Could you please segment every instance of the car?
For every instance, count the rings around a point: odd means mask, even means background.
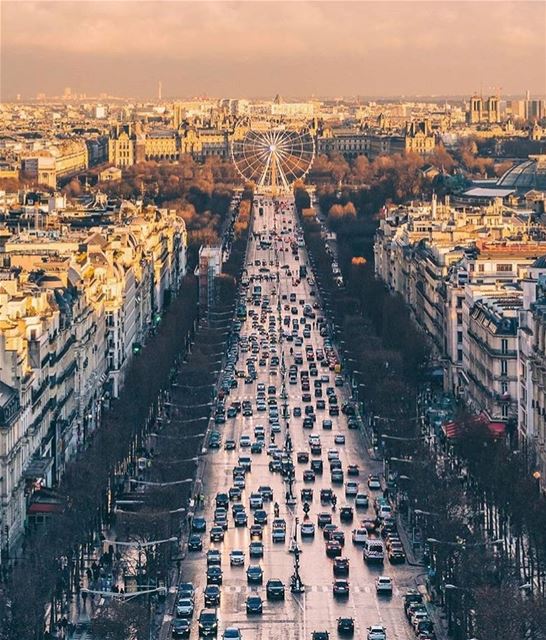
[[[221,565],[221,554],[219,550],[213,549],[209,549],[211,550],[208,550],[206,555],[207,561],[207,566],[220,565]]]
[[[310,463],[310,467],[315,473],[319,475],[323,473],[323,463],[322,459],[313,459]],[[321,445],[319,444],[317,445],[311,445],[311,453],[314,455],[321,455]]]
[[[345,443],[345,435],[341,434],[337,434],[334,438],[334,443],[337,445],[344,445]]]
[[[264,547],[262,541],[252,541],[249,545],[249,557],[253,558],[258,557],[263,557],[264,551]]]
[[[358,465],[354,464],[349,464],[347,468],[347,475],[352,477],[359,476],[360,471]]]
[[[204,601],[205,607],[216,607],[220,605],[221,594],[221,590],[219,586],[214,584],[210,584],[205,587],[204,592]]]
[[[404,550],[401,545],[394,545],[389,548],[388,553],[388,559],[391,564],[401,564],[406,562],[406,555]]]
[[[368,477],[368,488],[371,490],[380,490],[381,488],[381,482],[379,476],[375,474],[370,474]]]
[[[345,576],[349,575],[349,559],[347,558],[338,557],[334,559],[333,570],[334,576]]]
[[[315,482],[316,476],[315,477],[315,472],[311,469],[306,469],[303,474],[303,481],[306,482]]]
[[[357,528],[352,530],[352,540],[353,544],[364,544],[368,537],[368,531],[364,528]]]
[[[250,536],[251,540],[254,539],[262,540],[263,536],[263,528],[261,524],[254,523],[250,528]]]
[[[362,527],[366,529],[369,532],[373,532],[375,531],[377,527],[377,523],[375,518],[363,518],[361,522]]]
[[[339,635],[353,635],[355,628],[354,619],[351,617],[340,617],[337,621],[337,630]]]
[[[335,540],[329,540],[326,545],[326,553],[327,557],[332,558],[339,557],[342,552],[342,548],[339,542]]]
[[[242,492],[240,488],[238,487],[231,487],[228,491],[229,500],[232,501],[241,500]]]
[[[367,637],[366,635],[367,640],[387,640],[386,629],[383,625],[372,625],[367,628]]]
[[[178,584],[177,592],[178,598],[189,598],[194,599],[195,589],[192,582],[183,582]]]
[[[322,428],[325,430],[332,430],[333,424],[332,420],[328,419],[324,419],[322,422]]]
[[[348,497],[355,497],[358,493],[359,486],[358,482],[353,481],[349,481],[345,483],[345,496]]]
[[[193,552],[198,551],[202,551],[203,547],[203,543],[202,538],[199,534],[191,534],[188,540],[188,550]]]
[[[261,441],[256,441],[254,442],[253,442],[250,448],[251,455],[252,454],[261,454],[263,450],[263,445]]]
[[[301,417],[302,413],[301,407],[297,406],[293,408],[293,416],[296,417]]]
[[[392,595],[393,591],[393,587],[392,578],[385,576],[378,576],[375,583],[376,593],[379,595]]]
[[[339,459],[339,451],[334,448],[330,448],[327,453],[327,457],[328,461],[336,460]]]
[[[236,477],[235,475],[233,482],[234,482],[234,486],[242,490],[245,489],[246,483],[244,475],[237,475]]]
[[[227,508],[229,504],[229,495],[226,493],[222,492],[217,494],[215,498],[215,503],[216,507],[222,507]]]
[[[317,519],[317,523],[319,527],[319,528],[323,528],[326,524],[331,524],[332,522],[332,517],[331,513],[325,512],[323,512],[318,514]]]
[[[216,611],[217,610],[206,608],[201,610],[198,621],[199,634],[202,636],[216,636],[218,629],[218,619]]]
[[[222,640],[242,640],[242,633],[238,627],[227,627],[224,631],[222,636]]]
[[[236,444],[234,440],[230,439],[229,439],[225,441],[224,445],[224,449],[227,451],[233,450],[236,448]]]
[[[339,529],[336,528],[336,530],[332,531],[330,535],[330,540],[335,541],[336,541],[342,546],[344,546],[345,542],[345,535],[343,531]]]
[[[285,589],[284,585],[282,581],[278,579],[269,579],[266,585],[266,596],[268,600],[284,600],[285,596]]]
[[[312,488],[302,488],[300,492],[300,494],[302,502],[312,502],[314,493]]]
[[[300,533],[302,538],[313,538],[315,534],[315,527],[313,523],[309,522],[303,522],[300,526]]]
[[[230,561],[230,566],[244,566],[245,560],[245,556],[243,550],[232,550],[229,555]]]
[[[300,463],[308,463],[309,459],[309,453],[307,452],[298,452],[297,455],[297,462]]]
[[[191,629],[191,620],[184,618],[177,619],[175,618],[172,623],[171,632],[171,636],[173,639],[178,638],[189,638]]]
[[[345,505],[340,508],[339,513],[341,522],[347,522],[349,523],[353,521],[353,508],[350,506]]]
[[[337,525],[333,523],[328,523],[330,524],[326,524],[323,528],[323,537],[325,540],[329,540],[332,533],[337,530]]]
[[[339,579],[341,580],[335,580],[332,588],[334,598],[342,597],[343,598],[348,597],[350,589],[349,584],[347,580]]]
[[[263,525],[267,523],[267,513],[265,510],[261,509],[257,509],[254,513],[254,523],[257,524]]]
[[[246,572],[247,578],[247,582],[250,584],[261,584],[263,580],[263,571],[260,565],[249,565]]]
[[[179,618],[192,618],[194,611],[194,602],[192,598],[179,598],[176,604],[176,616]]]
[[[247,448],[251,446],[251,439],[249,435],[244,434],[240,436],[239,441],[239,446],[243,448]],[[245,415],[244,412],[243,415]]]
[[[337,468],[335,468],[331,470],[331,476],[330,474],[331,482],[334,484],[342,484],[344,479],[344,474],[342,470]]]
[[[250,509],[262,509],[264,500],[262,494],[257,492],[252,492],[249,498],[249,503]]]
[[[246,599],[245,603],[247,615],[251,615],[262,614],[263,610],[263,602],[262,598],[258,595],[249,595]]]
[[[311,636],[312,640],[329,640],[330,636],[328,631],[313,631]]]
[[[206,519],[200,516],[195,516],[192,521],[191,529],[192,533],[204,533],[206,530]]]
[[[357,493],[355,497],[355,507],[358,509],[367,509],[369,505],[369,500],[367,494],[361,493]]]
[[[329,489],[321,489],[320,492],[320,498],[321,504],[330,504],[332,500],[333,494],[332,489],[328,488]]]
[[[234,523],[236,527],[246,527],[248,522],[248,518],[246,512],[243,510],[239,511],[237,511],[234,516]]]
[[[206,576],[207,584],[222,584],[223,578],[223,574],[220,566],[214,565],[207,568]]]

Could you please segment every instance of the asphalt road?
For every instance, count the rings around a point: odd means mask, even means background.
[[[314,498],[311,504],[310,521],[316,523],[318,512],[330,510],[321,506],[318,494],[321,488],[335,488],[339,506],[353,501],[345,498],[343,486],[332,487],[326,455],[328,448],[338,448],[344,469],[352,463],[360,466],[359,481],[361,491],[373,495],[366,483],[368,473],[381,472],[378,463],[371,460],[359,431],[348,429],[346,416],[333,417],[333,431],[322,430],[322,418],[328,418],[327,411],[316,410],[317,421],[312,431],[302,428],[303,418],[292,417],[294,406],[303,407],[300,384],[286,384],[290,414],[289,426],[294,451],[307,450],[309,433],[320,433],[325,470],[313,483],[304,483],[302,477],[306,464],[296,464],[295,494],[298,498],[296,505],[289,508],[285,503],[286,486],[280,474],[268,471],[269,457],[266,450],[270,435],[267,413],[256,412],[257,383],[276,385],[278,399],[282,382],[281,370],[274,376],[268,362],[266,366],[257,366],[258,378],[251,384],[246,384],[242,378],[226,399],[226,408],[234,400],[251,400],[254,411],[253,416],[245,418],[240,415],[215,428],[222,432],[222,443],[231,438],[238,442],[235,451],[209,450],[203,460],[205,506],[203,512],[208,521],[203,552],[189,552],[182,566],[182,580],[193,582],[196,589],[196,602],[191,638],[198,638],[197,617],[203,606],[203,590],[206,585],[206,550],[217,547],[222,553],[223,583],[219,619],[219,637],[227,626],[239,626],[245,639],[308,639],[314,630],[329,630],[331,639],[337,637],[336,625],[338,616],[352,616],[355,620],[355,638],[366,638],[366,628],[371,624],[384,624],[388,640],[410,640],[414,635],[404,616],[401,595],[406,589],[415,587],[415,579],[419,569],[406,564],[393,566],[386,560],[383,568],[364,564],[361,547],[352,544],[351,531],[362,517],[374,514],[371,502],[367,511],[356,510],[353,524],[340,523],[337,511],[332,519],[345,533],[343,556],[350,559],[350,596],[345,600],[335,600],[332,594],[333,561],[326,556],[322,530],[317,527],[314,540],[297,538],[302,549],[300,572],[305,586],[305,594],[291,595],[289,588],[290,577],[293,572],[293,555],[289,552],[290,538],[294,530],[296,516],[302,523],[304,515],[299,497],[302,486],[313,488]],[[258,233],[274,230],[278,232],[271,248],[263,250],[251,234],[247,265],[249,279],[258,274],[264,260],[271,273],[280,273],[280,281],[261,281],[263,293],[270,295],[272,314],[278,319],[277,304],[281,296],[281,315],[300,319],[303,308],[300,299],[311,304],[317,302],[305,277],[295,286],[293,277],[301,264],[306,264],[312,277],[305,248],[299,248],[299,262],[293,257],[290,245],[291,235],[279,235],[283,227],[296,229],[297,224],[291,197],[274,202],[267,196],[255,207],[264,206],[264,214],[254,216],[254,231]],[[252,470],[248,474],[242,500],[252,524],[252,513],[248,505],[248,496],[261,485],[271,485],[275,500],[264,504],[269,513],[269,524],[265,526],[263,540],[266,552],[260,562],[264,572],[263,586],[248,586],[246,578],[246,567],[259,561],[248,557],[249,528],[235,528],[230,512],[228,529],[223,543],[210,543],[208,533],[212,525],[216,494],[232,487],[232,469],[240,455],[250,455],[248,449],[240,449],[238,445],[241,434],[248,434],[254,441],[254,427],[260,424],[266,428],[266,447],[262,453],[252,455]],[[287,371],[294,359],[289,350],[302,351],[305,363],[305,345],[322,348],[324,339],[312,328],[310,338],[304,340],[302,348],[282,339],[276,347],[279,355],[283,354]],[[287,521],[287,535],[285,544],[271,541],[271,524],[274,501],[280,503],[280,515]],[[265,599],[265,583],[270,578],[280,578],[286,586],[285,601],[269,602]],[[264,599],[263,615],[249,617],[245,610],[245,599],[250,592],[259,592]],[[379,574],[394,578],[393,597],[377,597],[374,582]],[[245,567],[230,567],[229,551],[239,548],[245,552]],[[298,308],[298,316],[283,308],[286,303],[282,296],[296,293],[297,302],[289,304]],[[241,336],[257,332],[249,316],[241,328]],[[347,385],[335,388],[341,405],[350,395]],[[281,418],[281,433],[276,435],[276,442],[281,448],[285,437],[285,421]],[[335,373],[319,366],[319,375],[328,374],[330,386],[334,386]],[[345,435],[345,445],[334,445],[334,436],[341,433]],[[249,353],[240,353],[237,368],[243,368]],[[277,268],[277,259],[280,267],[288,263],[293,275],[288,277],[285,269]],[[286,328],[277,322],[277,332]],[[279,211],[283,206],[287,212],[284,216]],[[310,379],[312,394],[314,377]],[[268,319],[263,325],[268,329]]]

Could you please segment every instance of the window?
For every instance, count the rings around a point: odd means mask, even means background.
[[[508,364],[506,360],[502,360],[501,363],[501,375],[506,376],[507,374],[507,366]]]
[[[457,334],[457,343],[462,343],[463,339],[463,333],[462,331],[458,331]]]
[[[501,263],[502,264],[497,264],[497,271],[500,272],[511,272],[512,270],[512,266],[511,264]]]
[[[463,353],[462,349],[458,349],[457,352],[457,358],[458,362],[462,362],[463,358]]]
[[[504,394],[508,393],[508,383],[504,381],[501,384],[501,393]]]
[[[485,269],[484,270],[485,265],[483,264],[479,264],[478,267],[478,271],[482,273],[483,273]]]
[[[501,408],[502,417],[504,418],[508,417],[508,405],[504,404]]]
[[[464,297],[457,297],[457,308],[462,308],[464,299]]]
[[[501,339],[501,351],[504,355],[505,354],[508,352],[508,340],[506,339]]]
[[[458,312],[457,315],[457,324],[462,324],[462,313]]]

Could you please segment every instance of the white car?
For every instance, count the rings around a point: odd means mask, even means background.
[[[391,578],[386,576],[379,576],[376,580],[376,593],[382,595],[392,595],[393,589],[393,583]]]
[[[327,458],[328,456],[328,461],[336,460],[339,459],[339,451],[336,449],[329,449],[328,451]]]
[[[194,603],[192,599],[188,598],[183,598],[177,601],[176,607],[176,611],[177,617],[184,618],[189,618],[193,616],[194,608]]]
[[[309,445],[314,445],[312,444],[320,445],[321,441],[320,440],[320,436],[316,434],[310,434],[308,440]]]
[[[386,629],[381,625],[372,625],[367,628],[368,633],[367,634],[367,640],[387,640]]]
[[[368,533],[367,529],[363,528],[359,528],[361,529],[354,529],[352,532],[352,540],[354,544],[364,544],[368,538]]]
[[[380,490],[381,488],[381,484],[379,476],[371,474],[368,478],[368,485],[369,489],[374,490]]]
[[[353,481],[349,481],[345,483],[345,496],[348,497],[353,497],[358,495],[359,484]]]
[[[334,439],[334,443],[337,445],[341,445],[345,444],[345,435],[341,434],[337,434]]]
[[[313,523],[309,522],[305,522],[301,524],[300,530],[301,536],[302,538],[307,537],[314,537],[315,533],[315,526]]]
[[[233,566],[244,566],[245,558],[244,552],[240,550],[232,550],[230,553],[230,565]]]
[[[239,446],[242,448],[246,448],[251,446],[251,439],[249,435],[241,435],[239,441]]]
[[[363,493],[358,493],[355,498],[355,506],[358,510],[358,508],[367,509],[369,505],[369,500],[367,495]]]
[[[252,493],[249,499],[249,503],[250,509],[259,509],[263,508],[263,497],[261,493]]]
[[[236,475],[233,481],[233,486],[242,490],[245,489],[246,484],[245,477],[242,475]]]
[[[391,517],[393,513],[392,508],[390,505],[381,505],[377,513],[377,517],[381,520]]]

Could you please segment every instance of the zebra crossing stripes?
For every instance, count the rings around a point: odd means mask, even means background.
[[[258,586],[254,587],[242,585],[224,585],[221,590],[225,593],[237,594],[242,593],[251,593],[257,590]],[[351,585],[350,590],[352,594],[375,594],[375,587],[372,585]],[[331,593],[332,589],[332,585],[306,585],[306,593]],[[393,590],[393,596],[397,596],[401,593],[399,589],[395,587]]]

